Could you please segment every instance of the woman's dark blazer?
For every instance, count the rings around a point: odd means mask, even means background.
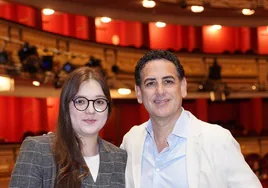
[[[32,137],[27,137],[23,142],[14,168],[12,173],[9,188],[50,188],[54,187],[54,183],[56,175],[56,167],[52,152],[52,141],[55,136],[53,133],[47,135]],[[99,170],[96,182],[94,182],[91,175],[83,179],[81,187],[116,188],[121,188],[125,187],[125,171],[127,156],[126,152],[123,150],[100,138],[99,139],[99,147],[100,163]]]

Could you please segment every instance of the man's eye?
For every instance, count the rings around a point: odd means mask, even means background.
[[[173,84],[175,82],[172,80],[165,80],[164,83],[167,84]]]
[[[156,85],[155,84],[155,82],[150,82],[146,83],[147,88],[148,87]]]

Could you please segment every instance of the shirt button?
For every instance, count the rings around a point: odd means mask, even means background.
[[[155,170],[158,172],[161,170],[158,168]]]

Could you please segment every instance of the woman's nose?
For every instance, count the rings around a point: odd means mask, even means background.
[[[94,102],[90,101],[88,106],[86,110],[85,111],[86,113],[91,114],[95,113],[95,110],[93,106],[93,103]]]

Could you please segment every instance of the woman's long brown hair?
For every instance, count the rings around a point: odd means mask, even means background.
[[[92,79],[96,80],[100,84],[104,94],[110,102],[108,108],[108,117],[111,111],[111,99],[109,89],[106,83],[103,74],[99,70],[87,67],[83,67],[73,71],[68,77],[65,82],[63,86],[60,98],[60,105],[56,135],[53,147],[54,158],[57,166],[57,172],[55,182],[55,188],[81,188],[81,183],[83,178],[89,175],[89,170],[84,160],[81,152],[82,144],[80,140],[76,134],[72,126],[69,108],[70,103],[77,93],[82,82]]]

